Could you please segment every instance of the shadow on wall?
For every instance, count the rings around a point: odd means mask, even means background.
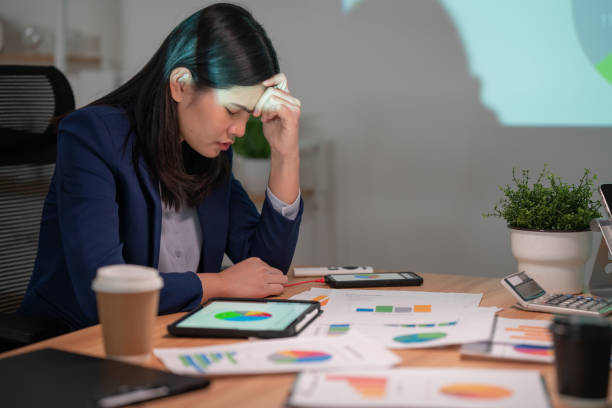
[[[326,15],[319,24],[326,27],[308,37],[311,47],[300,50],[298,62],[310,68],[310,78],[326,78],[324,98],[317,94],[321,89],[303,89],[305,99],[318,113],[318,126],[336,141],[335,181],[336,222],[338,234],[337,257],[339,263],[370,264],[382,268],[500,276],[514,271],[516,265],[510,253],[508,235],[502,222],[484,221],[481,216],[499,197],[498,185],[509,182],[512,167],[539,168],[546,162],[561,176],[573,179],[587,166],[600,173],[612,170],[601,149],[612,151],[607,129],[501,126],[492,112],[482,106],[480,99],[480,83],[469,74],[465,52],[454,25],[440,3],[428,1],[363,1],[347,16],[332,5],[317,4],[318,12],[325,8]],[[325,61],[313,65],[309,61]]]

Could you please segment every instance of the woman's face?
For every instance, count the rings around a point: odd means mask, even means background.
[[[202,91],[196,91],[190,86],[185,91],[184,97],[177,101],[177,106],[180,136],[189,146],[203,156],[210,158],[216,158],[222,151],[226,151],[234,142],[236,137],[242,137],[245,131],[246,123],[257,102],[265,90],[264,85],[255,85],[251,86],[237,86],[227,89],[209,89]]]

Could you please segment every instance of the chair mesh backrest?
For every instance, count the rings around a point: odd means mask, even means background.
[[[25,292],[32,272],[37,251],[41,215],[44,201],[54,169],[56,142],[55,132],[50,124],[52,119],[74,109],[74,98],[68,82],[58,70],[52,67],[20,66],[0,66],[0,312],[12,312],[18,308]]]
[[[44,201],[55,165],[50,163],[42,165],[13,165],[0,167],[0,312],[11,312],[16,310],[20,304],[28,284],[33,267],[37,251],[40,220]]]
[[[0,77],[0,127],[10,129],[38,134],[43,134],[49,126],[50,120],[54,117],[55,109],[55,100],[53,88],[45,75],[5,75]]]

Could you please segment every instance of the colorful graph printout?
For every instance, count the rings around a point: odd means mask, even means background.
[[[447,334],[443,332],[432,332],[430,333],[421,333],[405,335],[394,337],[394,341],[401,343],[420,343],[427,342],[438,339],[443,338],[447,336]]]
[[[222,361],[228,361],[232,364],[238,364],[235,358],[236,354],[235,352],[228,351],[223,353],[204,353],[182,354],[178,356],[179,359],[184,366],[188,368],[194,368],[199,373],[204,373],[209,366]]]
[[[495,333],[492,340],[495,343],[499,343],[523,345],[525,344],[534,345],[541,345],[548,346],[552,345],[552,338],[549,329],[550,322],[546,320],[516,319],[497,317],[496,322]]]
[[[295,296],[290,299],[303,300],[312,300],[316,298],[321,302],[327,298],[328,302],[325,308],[327,314],[335,314],[337,319],[345,318],[348,314],[359,315],[361,319],[373,319],[378,320],[380,316],[385,315],[392,319],[396,313],[425,313],[451,311],[457,311],[458,309],[478,307],[483,294],[465,293],[449,293],[414,291],[380,290],[336,289],[312,288]],[[376,306],[393,306],[392,312],[376,312]]]
[[[365,399],[377,399],[384,398],[386,394],[387,378],[383,377],[350,376],[327,375],[326,380],[331,381],[339,380],[340,381],[345,381]]]
[[[505,328],[506,332],[510,332],[510,339],[524,340],[545,341],[552,341],[552,337],[548,328],[535,326],[531,325],[520,325],[516,327],[511,327]]]
[[[554,357],[554,350],[552,346],[525,345],[514,345],[513,347],[515,351],[521,353],[530,355]]]
[[[456,325],[458,321],[451,321],[451,322],[429,323],[418,323],[396,324],[385,324],[385,326],[390,327],[418,328],[435,327],[437,326],[440,327],[454,326]]]
[[[535,370],[464,369],[450,368],[397,368],[381,370],[375,369],[343,370],[330,373],[315,371],[302,372],[297,377],[287,405],[305,408],[325,407],[332,408],[348,407],[367,408],[395,408],[399,407],[412,408],[473,408],[477,407],[498,408],[514,408],[518,407],[539,408],[549,408],[549,400],[540,373]]]
[[[273,354],[268,357],[269,360],[278,363],[308,363],[325,361],[331,359],[332,357],[330,354],[318,351],[290,350],[285,350]]]
[[[457,313],[441,313],[415,314],[408,317],[401,316],[391,319],[386,319],[389,314],[373,314],[373,316],[378,315],[382,318],[364,322],[351,316],[342,318],[338,315],[324,314],[304,330],[299,336],[336,336],[355,331],[367,336],[386,348],[418,348],[433,347],[486,341],[490,339],[492,331],[496,308],[478,308],[461,310]]]
[[[554,363],[554,350],[552,345],[509,344],[485,342],[473,343],[461,345],[461,356],[472,356],[480,358],[487,357],[487,358],[526,361],[542,363]]]
[[[508,398],[512,395],[512,391],[502,386],[484,384],[474,383],[458,383],[444,386],[439,390],[443,394],[461,398],[482,400],[485,399],[489,400],[492,399]]]
[[[389,368],[402,360],[392,352],[361,334],[350,332],[342,336],[300,337],[247,341],[236,343],[203,347],[175,348],[155,348],[154,352],[167,368],[174,373],[191,375],[198,374],[223,375],[291,372],[314,369],[321,370],[371,368]]]
[[[386,313],[393,313],[428,312],[432,311],[431,305],[424,305],[404,306],[382,305],[377,305],[374,307],[358,307],[354,310],[357,312],[363,312]]]
[[[268,319],[273,315],[265,312],[255,311],[229,311],[216,314],[215,318],[223,320],[236,321],[254,321]]]
[[[348,324],[330,324],[328,330],[327,335],[337,335],[346,334],[350,329],[350,325]]]

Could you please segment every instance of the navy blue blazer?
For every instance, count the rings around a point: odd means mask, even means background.
[[[21,307],[22,313],[59,318],[75,330],[98,323],[96,300],[91,284],[98,268],[105,265],[126,263],[158,267],[162,210],[158,184],[152,180],[142,159],[136,172],[133,165],[131,154],[134,137],[125,111],[107,106],[85,107],[74,112],[61,121],[58,134],[58,146],[56,167],[44,205],[41,224],[38,252],[33,273]],[[285,272],[289,269],[296,245],[304,202],[295,220],[288,220],[272,208],[267,198],[260,215],[239,182],[232,175],[228,181],[213,191],[197,208],[203,238],[199,272],[219,272],[224,253],[235,263],[250,257],[256,257]],[[195,273],[161,273],[165,285],[160,294],[159,313],[164,314],[191,310],[201,303],[203,286]],[[231,149],[228,153],[231,162]]]

